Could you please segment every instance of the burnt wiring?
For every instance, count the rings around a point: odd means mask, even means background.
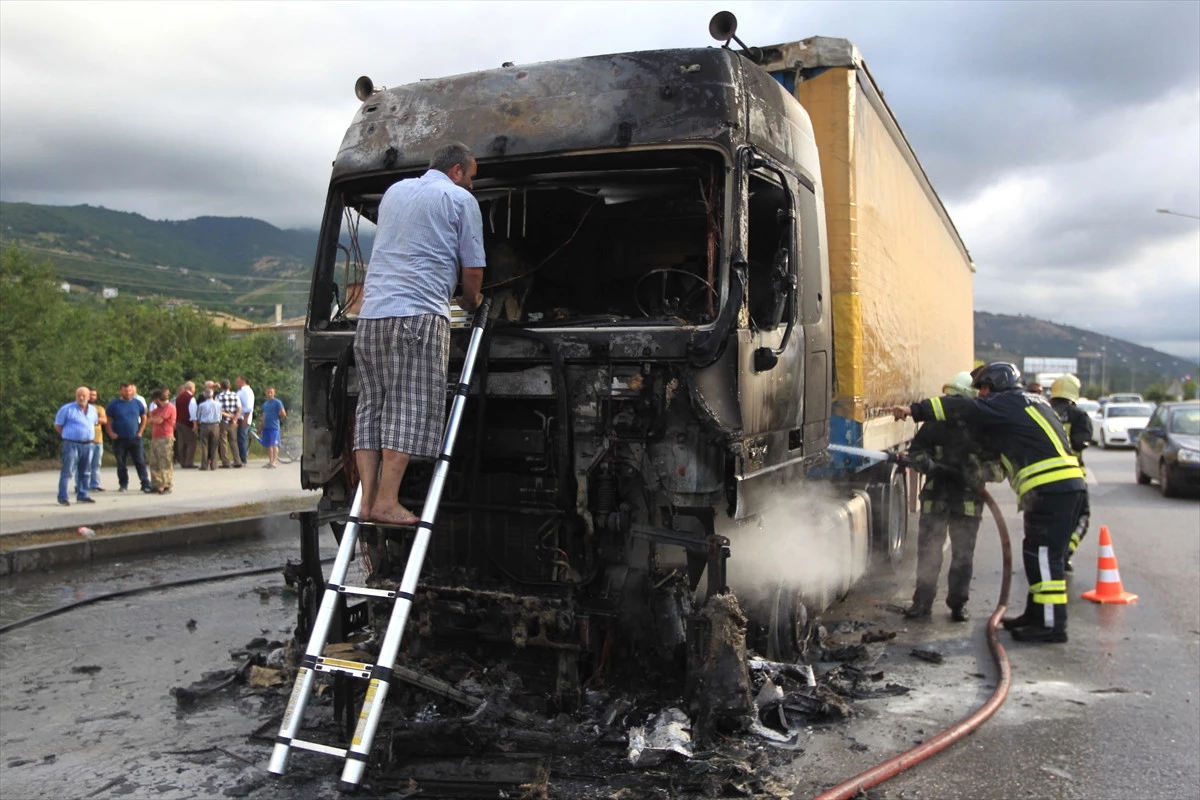
[[[346,319],[349,309],[361,298],[365,276],[365,264],[359,241],[359,222],[362,216],[351,207],[345,207],[344,212],[345,228],[348,234],[349,246],[344,245],[339,241],[336,246],[345,254],[342,285],[345,294],[344,298],[338,298],[338,310],[334,317],[335,322]],[[336,295],[336,283],[334,291]]]
[[[603,201],[598,201],[587,208],[576,227],[568,238],[534,267],[519,275],[483,286],[483,291],[491,290],[511,284],[536,273],[573,241],[581,229],[590,214]]]
[[[706,255],[707,283],[710,289],[707,308],[710,317],[714,316],[715,288],[716,276],[715,272],[716,260],[721,243],[721,232],[719,223],[716,217],[716,201],[717,189],[715,185],[715,174],[711,167],[707,192],[703,180],[699,181],[700,185],[699,189],[706,216]]]

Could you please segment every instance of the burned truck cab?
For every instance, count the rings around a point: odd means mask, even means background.
[[[482,211],[487,259],[483,293],[491,299],[491,317],[421,585],[429,601],[412,623],[424,633],[470,636],[571,655],[592,671],[604,668],[610,641],[619,632],[626,646],[668,654],[683,643],[696,599],[728,591],[725,558],[737,554],[736,521],[753,519],[825,457],[830,428],[831,332],[824,210],[816,144],[807,112],[769,75],[738,52],[711,48],[642,52],[509,67],[375,90],[370,85],[335,159],[313,276],[305,339],[303,483],[322,492],[320,510],[303,518],[305,578],[320,589],[315,540],[319,526],[344,524],[357,480],[352,449],[357,382],[352,345],[379,201],[392,182],[422,174],[439,145],[461,140],[477,155],[475,194]],[[381,533],[373,544],[373,570],[382,575],[407,546],[403,534]],[[401,502],[419,511],[432,469],[415,462],[401,487]],[[450,375],[457,375],[469,331],[452,331]],[[363,614],[346,613],[346,627],[362,624]]]

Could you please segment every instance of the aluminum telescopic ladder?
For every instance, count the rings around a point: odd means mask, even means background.
[[[427,494],[400,587],[394,591],[348,586],[343,583],[355,550],[363,498],[361,484],[355,493],[335,561],[291,695],[285,710],[268,768],[271,773],[281,775],[285,772],[291,749],[298,748],[343,759],[342,788],[353,790],[360,785],[393,676],[393,666],[399,650],[448,474],[451,457],[469,391],[471,378],[486,326],[489,301],[485,300],[476,312],[461,375],[444,433],[441,450]],[[358,722],[349,747],[345,749],[296,738],[315,683],[315,675],[320,672],[345,674],[369,681]],[[390,599],[394,602],[377,663],[373,664],[323,657],[326,640],[341,594]]]

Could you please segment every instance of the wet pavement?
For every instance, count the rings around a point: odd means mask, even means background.
[[[1008,700],[988,723],[958,744],[872,791],[871,798],[1190,798],[1200,795],[1200,592],[1200,504],[1194,499],[1166,500],[1154,488],[1134,485],[1130,452],[1089,452],[1088,464],[1099,480],[1092,490],[1093,523],[1070,578],[1071,640],[1068,645],[1024,646],[1001,633],[1015,676]],[[197,681],[203,673],[237,665],[229,655],[253,639],[286,640],[294,623],[294,600],[277,575],[263,575],[107,601],[5,634],[0,642],[0,789],[4,797],[319,797],[331,795],[339,771],[330,759],[298,753],[282,781],[265,773],[269,743],[247,737],[272,719],[279,706],[240,686],[183,714],[177,711],[169,688]],[[855,664],[913,689],[907,695],[854,701],[850,720],[807,726],[795,752],[772,760],[774,773],[806,798],[937,733],[975,709],[990,693],[996,677],[982,631],[999,589],[1001,565],[994,524],[988,519],[981,530],[968,624],[953,624],[939,605],[931,622],[909,623],[893,610],[911,593],[911,562],[897,578],[877,578],[858,587],[824,618],[832,637],[854,642],[865,628],[897,632],[891,641],[867,645],[867,661]],[[294,536],[282,535],[185,556],[169,555],[105,566],[0,579],[0,619],[6,622],[78,596],[166,579],[280,563],[298,553]],[[1099,525],[1110,526],[1125,588],[1142,596],[1135,606],[1097,606],[1077,598],[1094,584]],[[995,489],[1019,549],[1020,524],[1010,491]],[[933,665],[910,654],[917,647],[940,652],[944,663]],[[1014,605],[1020,606],[1026,584],[1019,574],[1013,580]],[[582,797],[553,782],[550,797]]]
[[[265,774],[267,743],[249,744],[246,736],[271,715],[262,716],[259,697],[241,687],[201,702],[192,712],[179,712],[169,689],[198,680],[204,673],[237,665],[229,654],[257,638],[284,642],[295,624],[295,599],[279,574],[266,574],[147,593],[93,604],[4,634],[0,650],[0,793],[5,798],[145,797],[168,798],[222,797],[226,790]],[[44,574],[15,575],[0,579],[0,621],[5,623],[97,594],[186,577],[281,565],[296,554],[296,536],[282,534],[220,546]]]
[[[72,493],[69,507],[57,505],[58,470],[0,477],[0,535],[64,528],[72,528],[168,515],[179,515],[247,504],[309,497],[315,506],[317,494],[301,489],[299,462],[281,464],[275,469],[265,469],[266,460],[253,460],[245,467],[208,471],[175,469],[173,491],[168,495],[144,494],[139,489],[136,472],[130,471],[131,486],[127,492],[118,492],[115,466],[102,469],[102,485],[107,491],[92,494],[95,504],[79,504]]]

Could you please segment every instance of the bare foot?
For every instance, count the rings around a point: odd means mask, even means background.
[[[419,518],[410,511],[401,505],[397,504],[393,507],[382,507],[377,506],[373,508],[368,519],[374,522],[398,526],[411,526],[419,522]]]

